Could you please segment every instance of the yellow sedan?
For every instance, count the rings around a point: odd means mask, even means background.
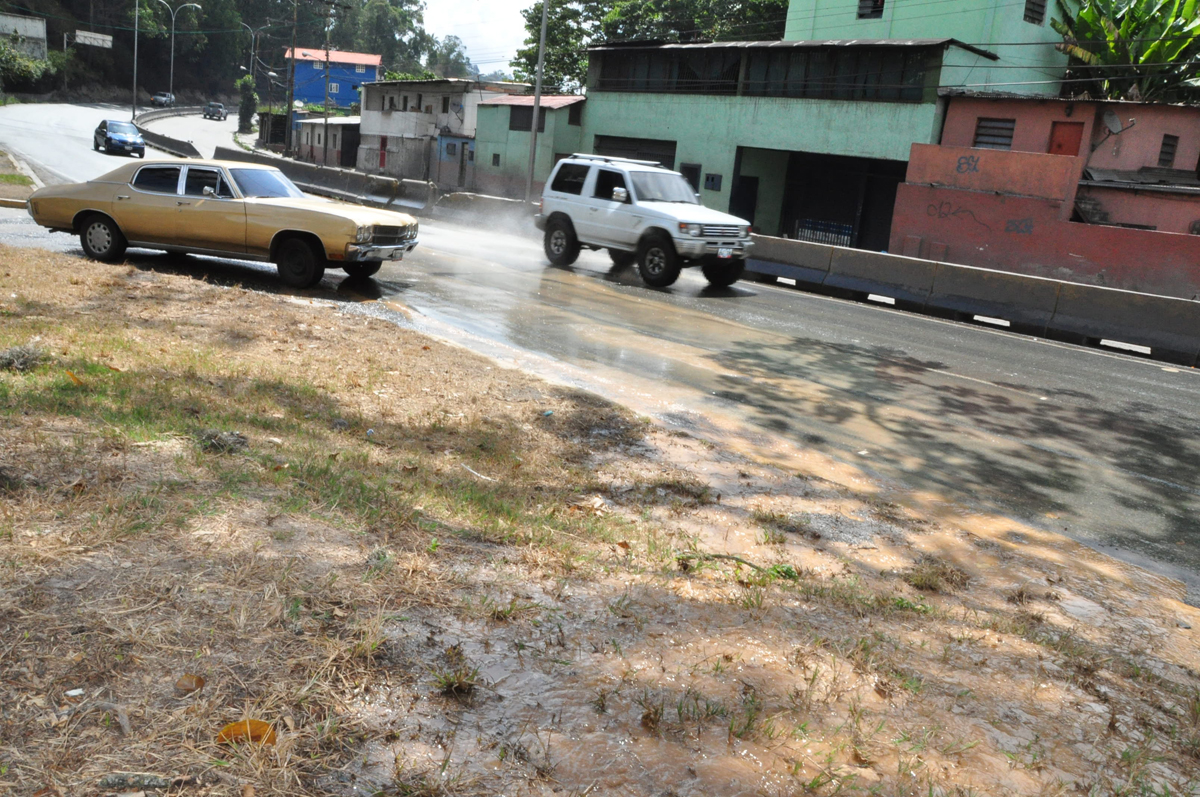
[[[110,262],[121,258],[127,247],[133,247],[275,262],[282,282],[294,287],[308,287],[320,281],[327,266],[339,267],[354,278],[374,275],[385,260],[399,260],[417,245],[418,223],[409,215],[306,196],[277,168],[257,164],[201,160],[131,163],[86,183],[50,186],[36,191],[28,200],[29,211],[36,223],[55,231],[78,234],[87,257]]]

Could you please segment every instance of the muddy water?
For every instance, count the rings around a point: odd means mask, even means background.
[[[426,224],[423,245],[402,268],[386,271],[381,282],[392,305],[411,308],[413,325],[552,379],[578,384],[662,420],[789,468],[818,467],[821,476],[835,470],[854,487],[929,496],[928,512],[945,503],[1001,513],[1072,536],[1196,585],[1200,556],[1200,419],[1200,377],[1150,363],[754,285],[713,292],[691,273],[669,292],[647,291],[632,272],[611,272],[605,258],[587,252],[573,270],[545,268],[535,241]]]

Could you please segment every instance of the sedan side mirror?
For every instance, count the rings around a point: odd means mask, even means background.
[[[202,190],[203,196],[213,198],[217,197],[217,193],[212,186],[204,186]]]
[[[629,197],[629,193],[627,189],[622,187],[615,187],[612,191],[612,200],[623,203],[627,203],[630,201]]]

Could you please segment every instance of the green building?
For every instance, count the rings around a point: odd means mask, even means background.
[[[1010,3],[990,0],[792,0],[784,41],[681,44],[631,43],[590,47],[585,104],[568,106],[579,119],[570,136],[560,139],[557,119],[551,135],[540,135],[535,175],[538,190],[557,157],[574,150],[657,161],[681,171],[693,182],[704,204],[749,219],[760,233],[880,250],[887,247],[897,186],[903,181],[912,143],[939,143],[947,90],[1057,95],[1066,58],[1052,46],[1058,37],[1048,28],[1044,0]],[[504,185],[524,185],[529,133],[513,130],[509,119],[481,108],[478,140],[503,144],[512,154],[477,158],[476,183],[518,197]]]

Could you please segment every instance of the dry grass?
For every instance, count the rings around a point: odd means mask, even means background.
[[[855,499],[842,490],[796,485],[804,500],[785,506],[788,478],[743,479],[743,493],[717,492],[697,475],[744,464],[729,452],[661,434],[597,397],[551,386],[405,330],[330,309],[191,279],[38,254],[0,251],[5,258],[0,349],[39,339],[50,358],[27,370],[0,370],[0,791],[46,797],[155,789],[190,795],[319,795],[662,794],[664,781],[681,792],[722,794],[753,787],[775,794],[1055,794],[1065,787],[1096,794],[1186,794],[1200,776],[1200,693],[1189,648],[1160,624],[1163,601],[1075,571],[1031,611],[1047,568],[1026,547],[1004,555],[1005,588],[1021,578],[1020,598],[995,588],[980,554],[971,560],[976,576],[900,541],[866,564],[855,550],[806,535],[805,513],[837,511]],[[1096,605],[1137,607],[1099,628],[1078,624],[1061,609],[1084,598]],[[217,742],[222,727],[247,720],[267,722],[273,744]],[[921,520],[923,542],[950,538]],[[107,779],[132,772],[157,780]],[[673,463],[664,446],[686,447]]]

